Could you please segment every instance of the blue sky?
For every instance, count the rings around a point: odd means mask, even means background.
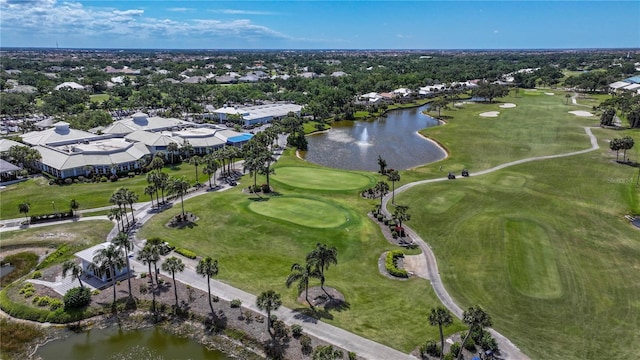
[[[0,0],[0,47],[55,47],[57,42],[61,48],[151,48],[194,49],[519,49],[544,48],[640,48],[640,1],[345,1],[212,1],[208,0],[150,1]]]

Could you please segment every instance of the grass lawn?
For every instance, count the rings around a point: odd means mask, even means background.
[[[542,96],[528,96],[520,95],[516,98],[512,96],[505,97],[492,104],[466,104],[461,107],[442,111],[442,116],[447,124],[426,129],[420,132],[425,136],[435,139],[449,151],[449,157],[442,161],[415,169],[417,174],[404,173],[412,179],[437,176],[445,176],[450,171],[458,173],[466,167],[471,173],[504,163],[528,157],[554,154],[589,148],[589,140],[582,127],[587,126],[598,126],[599,118],[580,118],[567,112],[573,110],[585,110],[582,106],[565,105],[564,93],[555,91],[553,96],[545,95],[543,90],[535,90]],[[478,114],[488,111],[500,111],[497,118],[479,118]],[[503,103],[515,103],[518,107],[505,109],[499,107]],[[433,172],[441,166],[443,171]]]
[[[104,101],[109,99],[111,95],[107,94],[93,94],[95,95],[90,95],[90,101],[92,102],[101,103]]]
[[[277,172],[271,178],[271,180],[294,187],[304,189],[334,191],[352,191],[373,185],[373,177],[367,174],[306,166],[282,166],[277,168]]]
[[[640,130],[620,131],[593,129],[599,140],[600,150],[573,157],[526,163],[483,176],[418,186],[396,196],[396,203],[409,205],[412,216],[410,224],[434,249],[446,288],[463,308],[476,304],[483,306],[493,318],[495,327],[534,359],[589,359],[634,357],[640,349],[640,231],[630,226],[624,215],[631,213],[640,214],[640,189],[635,184],[638,168],[615,163],[615,154],[608,149],[608,140],[628,134],[640,142]],[[430,129],[424,132],[445,143],[452,156],[443,162],[418,169],[434,175],[433,167],[442,165],[446,169],[462,165],[474,169],[483,169],[520,158],[588,148],[589,142],[581,126],[596,125],[597,120],[566,116],[567,111],[580,109],[563,103],[564,93],[551,96],[525,96],[501,99],[518,104],[517,108],[498,110],[497,105],[465,105],[462,110],[447,111],[449,125]],[[494,110],[502,112],[497,119],[478,120],[475,113]],[[630,152],[632,160],[640,159],[640,151],[635,148]]]
[[[348,212],[332,203],[311,199],[293,196],[277,196],[279,197],[264,198],[255,201],[249,204],[249,209],[258,214],[268,217],[297,224],[302,226],[316,228],[330,228],[339,226],[345,223],[348,219]]]
[[[284,304],[292,308],[304,308],[297,302],[295,286],[290,289],[285,288],[285,281],[293,263],[303,263],[306,255],[320,242],[338,249],[338,265],[330,267],[326,275],[326,285],[337,289],[345,295],[349,307],[339,311],[321,312],[318,316],[330,323],[407,352],[422,344],[428,338],[438,339],[438,328],[427,325],[427,315],[430,309],[439,303],[428,282],[421,279],[398,281],[388,279],[378,272],[377,261],[381,253],[398,247],[389,244],[381,234],[378,226],[365,215],[377,201],[361,199],[358,194],[359,190],[372,185],[367,173],[325,170],[291,157],[285,157],[278,161],[272,185],[279,195],[269,197],[269,201],[256,201],[254,196],[242,192],[239,188],[254,183],[249,177],[243,178],[238,188],[185,200],[185,209],[201,218],[193,228],[171,229],[164,226],[180,209],[176,207],[152,218],[138,233],[141,238],[159,236],[177,245],[194,251],[201,256],[211,255],[221,263],[218,279],[255,294],[272,288],[283,295]],[[292,186],[278,182],[291,170],[325,176],[325,188],[338,184],[352,183],[355,177],[362,187],[353,190],[328,192],[311,182],[312,189],[303,188],[306,178],[298,182],[292,177]],[[462,326],[457,321],[454,325],[444,330],[448,333],[461,330]]]
[[[72,243],[82,245],[92,245],[97,243],[104,242],[109,232],[115,225],[109,221],[81,221],[71,223],[40,227],[27,228],[15,231],[4,232],[0,235],[2,239],[1,248],[20,247],[45,247],[49,246],[54,247],[64,243]]]
[[[79,202],[80,210],[112,205],[108,201],[114,191],[121,187],[129,188],[139,196],[139,201],[150,201],[150,197],[144,194],[144,188],[148,185],[145,174],[129,178],[121,178],[117,182],[85,183],[66,185],[49,185],[47,178],[41,177],[8,186],[0,191],[0,219],[6,219],[24,217],[18,210],[18,205],[25,201],[31,204],[30,216],[53,212],[53,204],[57,211],[68,211],[70,200],[74,198]],[[184,176],[190,183],[195,184],[195,167],[186,163],[182,163],[175,167],[166,167],[162,170],[172,176],[180,177]],[[200,180],[204,179],[201,166],[198,171]]]

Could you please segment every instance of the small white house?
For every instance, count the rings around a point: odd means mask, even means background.
[[[112,281],[112,275],[110,269],[104,269],[104,271],[95,268],[93,261],[94,257],[98,251],[106,248],[113,243],[107,242],[101,243],[87,249],[81,251],[75,254],[76,257],[81,260],[81,264],[82,268],[84,274],[93,276],[105,283]],[[127,274],[127,267],[117,268],[116,269],[115,277],[116,279]]]

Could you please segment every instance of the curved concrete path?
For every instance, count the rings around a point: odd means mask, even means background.
[[[459,318],[462,318],[463,311],[455,302],[449,294],[443,284],[439,272],[435,255],[427,243],[410,227],[405,225],[405,230],[408,235],[421,249],[424,255],[426,263],[426,269],[428,273],[427,278],[431,283],[434,291],[443,305]],[[535,161],[579,155],[599,149],[599,146],[596,138],[589,127],[584,127],[585,132],[589,136],[591,147],[587,149],[567,153],[535,157],[518,160],[496,166],[489,169],[470,174],[470,177],[483,175],[524,163]],[[492,328],[489,330],[497,341],[501,352],[501,357],[508,359],[529,359],[520,349],[507,338]],[[450,180],[446,177],[418,181],[406,184],[396,189],[394,193],[398,194],[418,185]],[[389,217],[391,215],[387,208],[388,203],[394,194],[390,193],[383,198],[382,212]],[[457,181],[463,180],[465,177],[459,177]]]

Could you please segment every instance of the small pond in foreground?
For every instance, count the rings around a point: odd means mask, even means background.
[[[53,341],[39,348],[35,354],[44,360],[143,360],[187,359],[194,360],[231,360],[234,359],[217,350],[209,350],[204,346],[193,340],[177,336],[156,327],[136,330],[123,330],[115,326],[104,329],[95,329],[71,335],[64,339]]]
[[[332,130],[307,136],[308,150],[303,157],[308,161],[329,167],[342,169],[376,171],[380,170],[377,164],[378,155],[385,159],[389,168],[398,169],[406,169],[437,161],[445,158],[446,154],[441,148],[434,143],[417,134],[418,130],[438,125],[438,120],[421,113],[429,106],[425,105],[417,108],[401,109],[389,111],[386,116],[372,121],[342,121],[334,123]]]

